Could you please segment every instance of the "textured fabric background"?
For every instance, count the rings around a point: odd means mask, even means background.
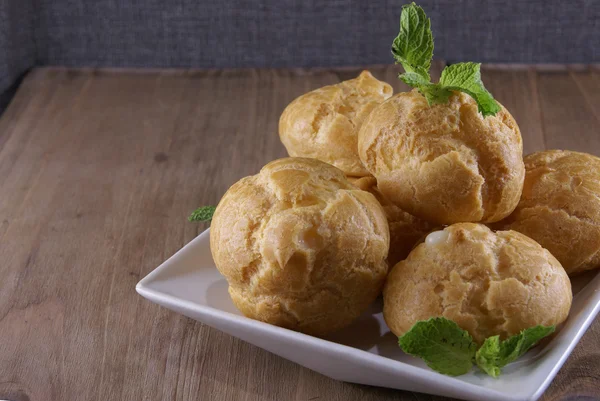
[[[35,65],[142,67],[184,67],[207,68],[242,67],[300,67],[381,64],[391,63],[390,45],[398,30],[401,7],[407,0],[159,0],[0,0],[0,94],[24,71]],[[452,62],[461,60],[512,63],[587,63],[600,61],[600,0],[559,1],[555,0],[420,0],[431,20],[436,41],[435,56]]]
[[[33,0],[24,0],[20,1],[12,0],[0,0],[0,113],[8,101],[10,96],[14,90],[14,82],[28,69],[34,65],[36,57],[36,51],[34,39],[33,18],[34,14],[33,9]]]
[[[37,32],[38,53],[40,61],[45,64],[79,66],[84,65],[158,67],[250,67],[329,66],[391,63],[390,45],[398,30],[401,6],[409,0],[227,0],[223,1],[169,0],[124,1],[120,0],[40,0],[40,28]],[[543,63],[554,62],[567,63],[599,61],[600,23],[600,0],[559,1],[555,0],[462,0],[419,0],[432,21],[437,57],[451,61],[460,60],[495,62]]]

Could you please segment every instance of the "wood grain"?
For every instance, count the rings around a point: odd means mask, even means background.
[[[256,172],[264,163],[286,155],[277,135],[278,116],[290,101],[309,90],[355,76],[360,69],[124,72],[85,70],[38,69],[29,74],[0,122],[0,339],[0,399],[19,400],[341,400],[441,400],[445,398],[337,382],[215,330],[145,301],[134,292],[135,283],[204,229],[204,225],[187,224],[186,217],[199,204],[214,204],[231,184],[243,176]],[[547,72],[486,68],[483,74],[488,87],[516,118],[522,130],[526,153],[554,146],[600,154],[599,74],[593,70]],[[600,321],[591,326],[543,398],[547,400],[597,399],[600,382]],[[373,67],[373,74],[393,84],[396,91],[407,89],[396,78],[398,67]],[[434,75],[442,69],[438,63]]]

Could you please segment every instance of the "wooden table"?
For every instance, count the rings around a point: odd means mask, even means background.
[[[148,302],[135,293],[135,283],[207,227],[186,222],[186,217],[198,205],[215,204],[228,187],[240,178],[257,172],[266,162],[286,155],[277,135],[278,118],[284,107],[297,96],[318,87],[354,77],[360,69],[316,70],[158,71],[153,72],[39,69],[28,74],[11,105],[0,121],[0,399],[19,400],[321,400],[325,401],[440,400],[444,398],[338,382],[311,371],[213,329]],[[546,148],[563,148],[600,154],[600,73],[597,67],[533,69],[507,69],[488,67],[484,72],[485,84],[512,113],[521,127],[526,153]],[[600,398],[600,318],[589,329],[544,396],[545,400],[588,400]],[[394,85],[396,91],[407,89],[395,78],[397,67],[373,67],[371,72]]]

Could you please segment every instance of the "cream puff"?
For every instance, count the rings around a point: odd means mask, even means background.
[[[346,174],[352,176],[364,176],[368,174],[358,155],[357,146],[357,134],[364,120],[374,108],[392,95],[393,89],[389,84],[378,80],[368,71],[363,71],[357,78],[314,90],[299,97],[287,106],[279,120],[279,135],[290,156],[315,158],[338,167]]]
[[[211,224],[210,239],[211,250],[216,266],[228,281],[230,295],[234,303],[244,315],[265,322],[314,335],[321,336],[346,326],[366,310],[380,293],[388,270],[386,261],[389,245],[389,229],[384,211],[373,195],[350,184],[342,171],[317,159],[299,158],[286,158],[273,161],[262,168],[258,174],[241,179],[229,189],[218,204]]]
[[[400,336],[407,332],[416,322],[434,317],[444,317],[454,321],[480,344],[488,337],[498,335],[503,340],[532,326],[541,325],[547,326],[561,324],[567,317],[572,301],[571,284],[565,270],[550,252],[528,237],[515,231],[504,231],[494,232],[484,225],[472,223],[459,223],[431,233],[408,256],[391,270],[384,289],[384,318],[393,333]]]
[[[600,267],[600,158],[585,153],[557,150],[551,150],[530,154],[524,158],[526,171],[524,189],[516,210],[500,225],[520,232],[534,239],[553,254],[560,262],[569,275]]]
[[[363,124],[359,132],[358,144],[359,156],[367,170],[376,177],[379,190],[392,202],[404,210],[425,220],[441,224],[450,224],[458,222],[495,222],[509,215],[517,205],[521,194],[524,176],[524,167],[522,159],[522,138],[516,122],[504,107],[494,116],[483,117],[472,97],[461,92],[455,92],[445,104],[429,105],[424,97],[416,89],[408,92],[397,94],[374,109]]]

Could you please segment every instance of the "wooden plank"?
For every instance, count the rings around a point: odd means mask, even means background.
[[[581,72],[570,70],[570,76],[576,84],[584,98],[589,108],[598,121],[600,121],[600,95],[600,74],[598,69],[591,69]]]
[[[185,222],[188,213],[200,204],[214,204],[232,183],[243,176],[257,172],[268,161],[286,155],[277,135],[278,118],[284,107],[296,97],[312,89],[356,76],[360,68],[328,70],[167,71],[146,73],[48,69],[35,70],[26,79],[15,100],[0,122],[0,338],[0,399],[23,400],[117,399],[122,400],[374,400],[440,400],[444,398],[337,382],[141,299],[133,290],[136,282],[207,227]],[[543,146],[543,132],[549,132],[548,141],[559,144],[566,132],[586,136],[588,142],[596,143],[589,127],[598,127],[593,107],[597,100],[596,74],[570,76],[568,71],[557,77],[568,97],[544,98],[557,95],[553,80],[529,71],[485,71],[484,82],[515,116],[524,134],[525,146],[534,150]],[[545,396],[547,400],[592,393],[598,373],[599,324],[594,324]],[[558,121],[553,114],[567,101],[571,103],[563,118],[573,118],[579,98],[588,115],[578,130],[570,121]],[[379,78],[391,83],[396,91],[408,89],[396,77],[398,66],[379,66],[368,68]],[[432,75],[439,75],[443,63],[435,64]]]
[[[582,91],[584,81],[590,83],[596,80],[588,79],[589,73],[573,72],[569,73],[559,72],[539,72],[538,77],[538,89],[542,114],[542,121],[548,149],[567,149],[600,155],[600,136],[598,132],[599,120],[596,115],[598,106],[589,101],[594,95],[590,94],[592,89]]]

